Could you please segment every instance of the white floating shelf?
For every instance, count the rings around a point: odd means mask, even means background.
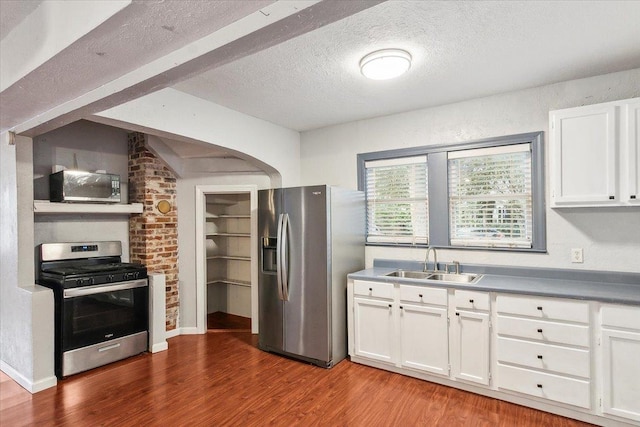
[[[143,203],[121,204],[110,204],[88,203],[62,203],[52,202],[45,200],[34,200],[34,214],[45,213],[62,214],[66,213],[77,214],[89,213],[102,214],[131,214],[143,212]]]

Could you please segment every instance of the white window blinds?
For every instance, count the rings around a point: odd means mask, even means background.
[[[532,194],[531,144],[516,144],[480,149],[463,150],[448,153],[448,173],[450,237],[450,243],[454,246],[503,247],[512,248],[531,248],[533,215]]]
[[[428,243],[428,223],[427,168],[426,156],[415,156],[417,157],[399,158],[385,160],[369,161],[365,163],[367,211],[367,243],[387,243],[424,244]]]

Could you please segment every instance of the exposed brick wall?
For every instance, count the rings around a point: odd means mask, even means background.
[[[143,214],[135,214],[130,216],[130,262],[139,262],[146,265],[150,273],[161,273],[166,275],[166,330],[174,330],[177,326],[179,305],[178,284],[178,246],[176,192],[176,179],[173,173],[166,168],[165,164],[145,147],[146,135],[141,133],[130,133],[128,137],[129,149],[128,172],[130,202],[144,203]],[[159,212],[156,207],[160,200],[167,200],[171,205],[171,211],[166,214]]]

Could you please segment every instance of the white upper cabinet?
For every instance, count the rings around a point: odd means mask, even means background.
[[[621,196],[631,204],[640,205],[640,100],[636,100],[628,103],[625,109],[625,121],[626,127],[625,150],[628,155],[626,159],[627,175],[627,181],[629,184],[629,191]]]
[[[627,206],[636,203],[639,184],[638,126],[640,114],[639,98],[553,111],[550,112],[550,149],[551,207]]]

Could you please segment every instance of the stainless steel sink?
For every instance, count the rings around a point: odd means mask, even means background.
[[[471,283],[475,281],[478,277],[478,275],[471,274],[467,274],[439,273],[435,273],[428,276],[427,280],[435,280],[447,282],[464,283]]]
[[[385,275],[389,277],[394,277],[415,279],[432,280],[445,282],[462,283],[472,283],[476,281],[480,278],[480,275],[460,273],[461,274],[447,273],[439,273],[418,271],[400,270],[394,271]]]
[[[429,272],[413,271],[402,270],[398,270],[391,273],[386,274],[386,276],[395,277],[405,278],[418,279],[426,279],[433,273]]]

